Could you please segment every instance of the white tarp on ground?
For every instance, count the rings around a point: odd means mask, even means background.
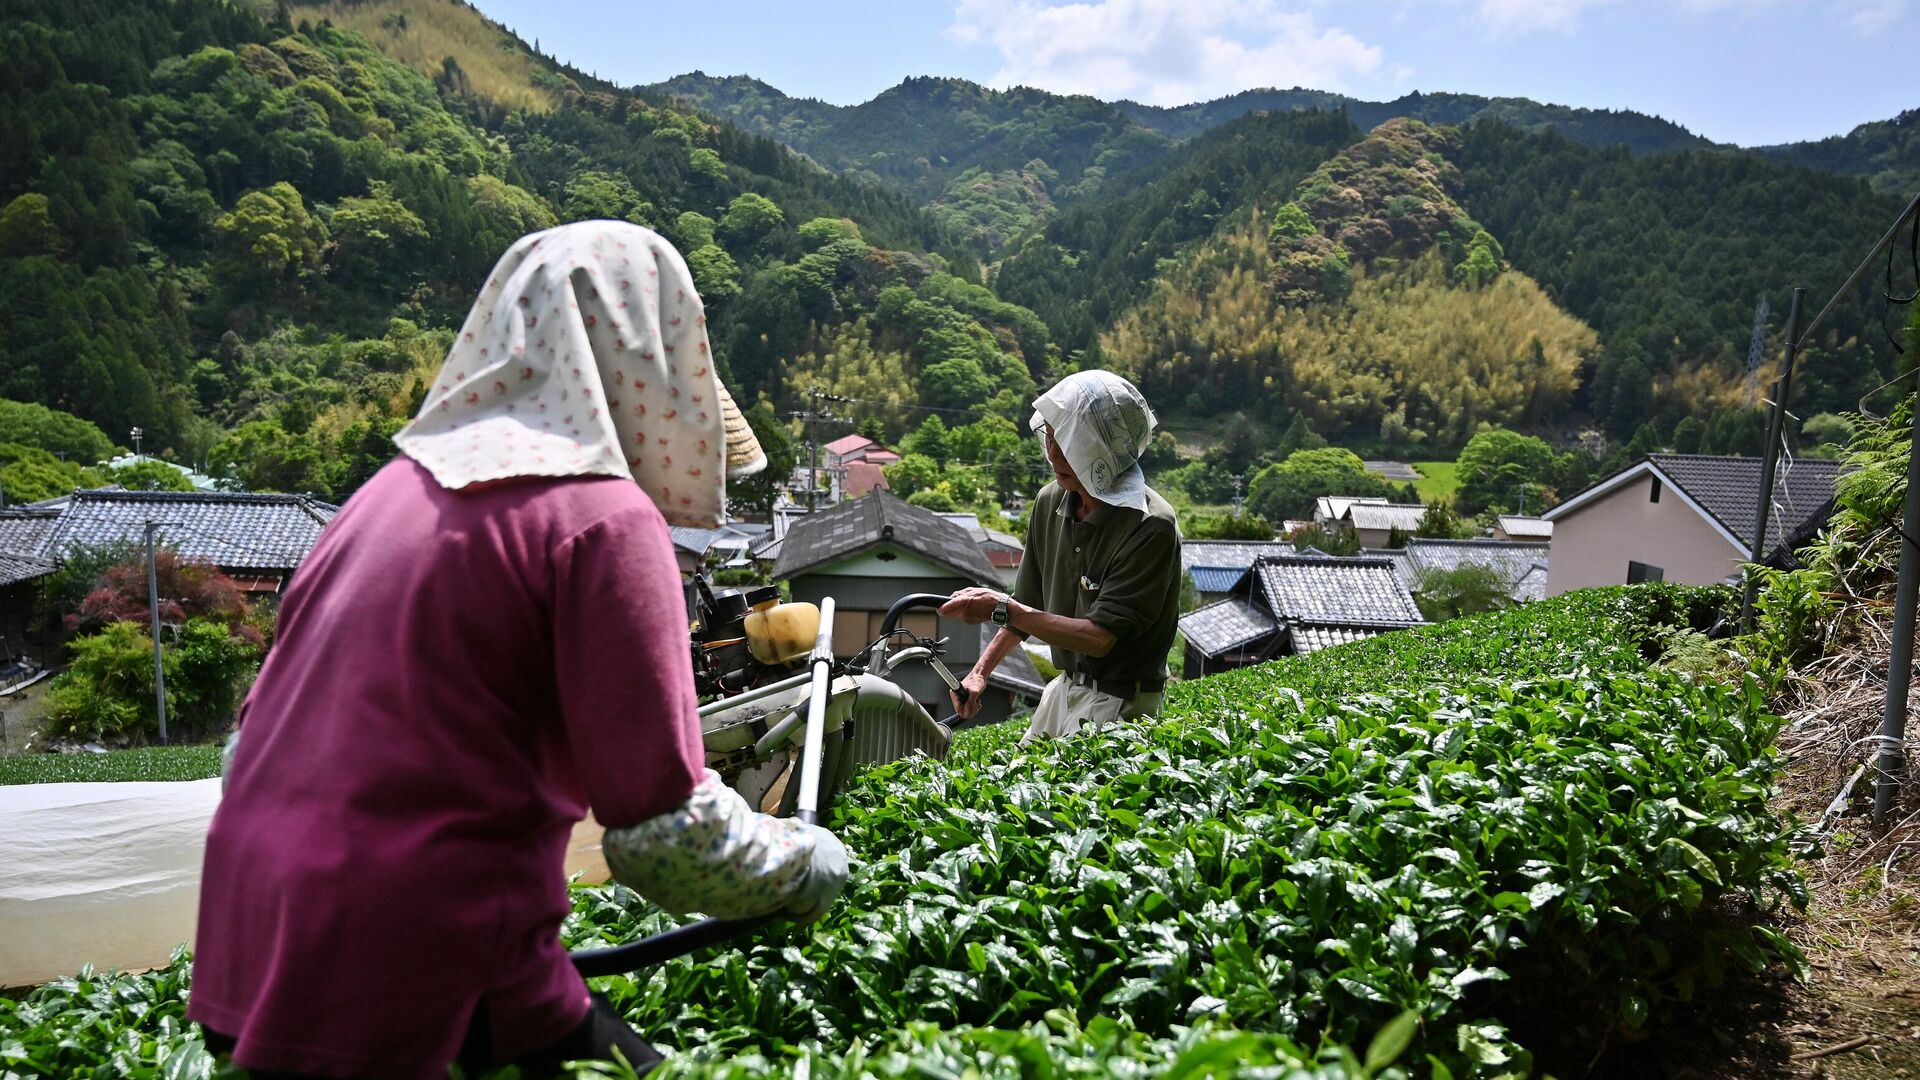
[[[196,918],[203,847],[209,822],[220,797],[219,779],[184,782],[36,784],[0,787],[0,987],[31,985],[76,972],[82,967],[136,969],[164,965],[175,946],[191,942]],[[567,872],[582,872],[584,881],[605,881],[607,871],[599,850],[600,829],[590,818],[576,828],[569,849]]]

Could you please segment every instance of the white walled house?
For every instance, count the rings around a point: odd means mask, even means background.
[[[1543,515],[1553,527],[1546,593],[1551,596],[1586,587],[1660,580],[1709,585],[1735,577],[1749,557],[1755,532],[1762,463],[1760,459],[1701,455],[1651,454],[1644,460],[1592,486]],[[1830,460],[1800,459],[1782,467],[1775,485],[1765,556],[1768,563],[1783,563],[1824,524],[1831,509],[1839,466]]]

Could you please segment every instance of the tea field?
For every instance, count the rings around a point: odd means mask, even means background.
[[[865,773],[839,803],[834,825],[859,861],[840,904],[812,928],[778,927],[735,949],[711,952],[598,984],[656,1044],[678,1050],[661,1075],[952,1076],[1519,1076],[1534,1068],[1516,1019],[1549,1008],[1584,1017],[1596,1034],[1645,1028],[1738,970],[1799,963],[1792,945],[1753,914],[1802,901],[1783,823],[1768,811],[1776,722],[1753,687],[1694,683],[1651,662],[1664,627],[1706,624],[1719,594],[1665,586],[1601,589],[1175,686],[1162,720],[1020,751],[1015,729],[987,729],[960,739],[949,762],[906,761]],[[181,1017],[191,968],[184,957],[162,972],[64,980],[0,1005],[0,1073],[23,1076],[198,1076],[214,1067]],[[626,889],[580,888],[564,934],[573,946],[621,942],[671,924]],[[618,1066],[591,1065],[579,1075],[625,1075]]]

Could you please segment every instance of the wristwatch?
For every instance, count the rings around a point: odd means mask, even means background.
[[[1002,596],[991,614],[991,621],[998,626],[1004,627],[1008,626],[1010,614],[1009,609],[1009,597]]]

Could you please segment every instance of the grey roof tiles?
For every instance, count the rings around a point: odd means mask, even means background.
[[[959,576],[993,588],[1003,588],[1000,576],[964,528],[881,490],[794,520],[785,538],[774,571],[775,578],[789,578],[890,543],[952,569]]]

